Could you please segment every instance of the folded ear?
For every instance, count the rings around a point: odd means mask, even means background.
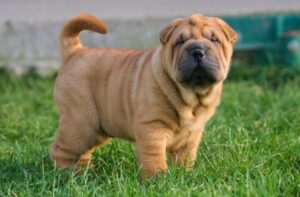
[[[227,38],[232,44],[236,43],[237,39],[237,33],[225,22],[221,19],[219,18],[215,18],[217,22],[221,27],[222,30]]]
[[[163,29],[160,33],[160,41],[163,45],[167,43],[169,40],[171,36],[174,31],[179,25],[180,24],[182,23],[183,19],[177,19],[173,21]]]

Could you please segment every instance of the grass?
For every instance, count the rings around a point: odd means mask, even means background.
[[[88,170],[82,175],[76,177],[72,171],[56,171],[48,155],[48,148],[53,139],[58,123],[58,115],[52,98],[54,77],[42,78],[32,75],[24,77],[18,77],[5,73],[0,73],[0,196],[300,196],[300,73],[296,70],[271,67],[259,68],[255,67],[249,68],[238,67],[233,69],[225,85],[222,103],[213,119],[209,123],[206,128],[206,132],[198,152],[198,158],[194,168],[190,173],[172,166],[165,177],[159,176],[143,185],[138,180],[138,169],[135,162],[134,145],[122,140],[115,140],[104,147],[96,151],[93,158],[95,168]]]

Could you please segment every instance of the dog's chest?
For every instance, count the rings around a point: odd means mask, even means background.
[[[180,119],[180,124],[179,128],[175,131],[169,144],[169,148],[172,149],[178,149],[178,148],[183,146],[191,140],[192,140],[193,136],[197,136],[200,132],[203,132],[207,119],[207,118],[205,114],[206,113],[195,115],[194,116],[192,111],[186,111],[185,114],[181,114]]]
[[[202,115],[197,115],[199,116],[182,117],[180,119],[180,126],[178,130],[178,134],[179,133],[196,132],[202,129],[203,127],[204,122],[203,121],[203,117],[200,116]]]

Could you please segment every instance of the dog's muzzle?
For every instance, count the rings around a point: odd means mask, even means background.
[[[220,79],[219,65],[218,64],[214,57],[208,57],[207,51],[211,49],[201,43],[193,43],[187,46],[179,62],[177,73],[177,80],[181,83],[188,85],[197,86],[210,85],[215,83],[219,81]]]

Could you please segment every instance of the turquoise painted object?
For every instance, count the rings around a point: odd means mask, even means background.
[[[280,13],[276,14],[253,15],[235,16],[226,16],[221,17],[236,30],[238,34],[238,41],[235,47],[236,51],[247,53],[250,57],[254,53],[263,53],[259,59],[262,64],[265,64],[265,59],[269,63],[282,65],[300,68],[300,13]]]

